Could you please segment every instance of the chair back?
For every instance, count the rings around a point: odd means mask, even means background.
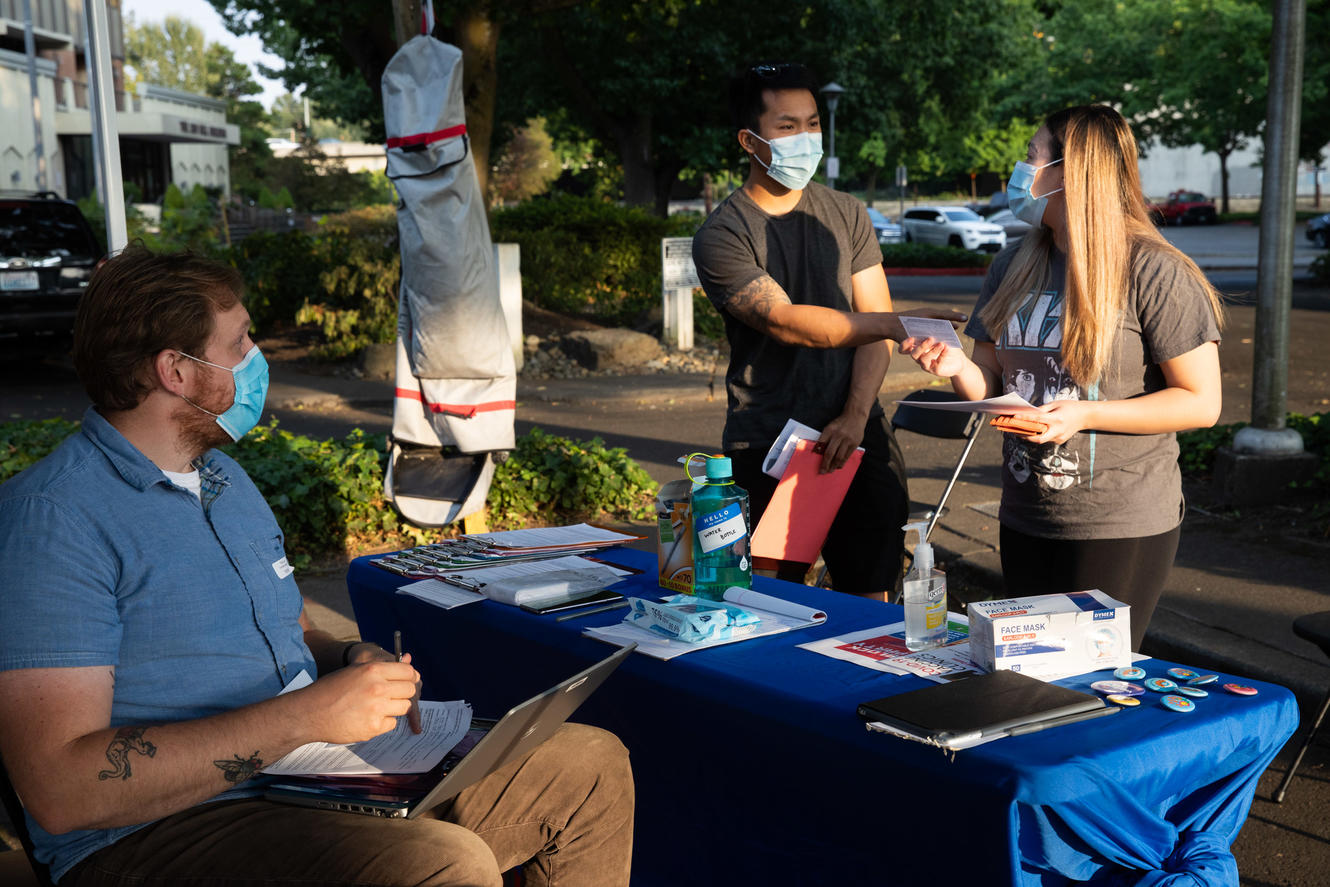
[[[53,887],[48,866],[36,860],[34,850],[21,801],[13,787],[4,764],[0,760],[0,799],[3,803],[5,812],[22,845],[37,882],[42,887]]]
[[[908,401],[933,402],[956,402],[961,399],[953,392],[933,389],[920,389],[908,394],[897,407],[890,421],[893,430],[906,430],[923,435],[947,439],[964,439],[970,436],[975,423],[981,421],[979,414],[941,410],[911,406]]]

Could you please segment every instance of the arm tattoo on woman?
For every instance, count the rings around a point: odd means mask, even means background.
[[[237,784],[245,781],[255,776],[263,767],[264,763],[258,756],[257,751],[246,759],[236,754],[233,760],[214,760],[214,765],[223,771],[225,780],[232,784]]]
[[[155,756],[156,747],[142,736],[146,727],[123,727],[116,731],[115,737],[106,750],[106,756],[113,768],[99,771],[98,776],[99,780],[116,779],[127,780],[132,774],[128,755],[133,752],[150,757]]]
[[[764,329],[771,313],[777,305],[790,304],[789,295],[769,276],[763,275],[745,286],[731,296],[724,306],[737,318],[750,326],[760,330]]]

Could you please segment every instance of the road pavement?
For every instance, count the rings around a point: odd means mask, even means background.
[[[1325,885],[1330,867],[1330,757],[1324,737],[1308,752],[1282,806],[1268,800],[1330,684],[1330,661],[1319,649],[1292,634],[1290,623],[1300,614],[1330,609],[1330,541],[1284,525],[1299,512],[1277,507],[1234,513],[1214,509],[1205,484],[1188,484],[1188,505],[1178,557],[1144,645],[1145,652],[1221,672],[1281,683],[1296,692],[1304,713],[1304,727],[1262,778],[1248,823],[1235,845],[1244,885]],[[710,375],[603,375],[571,380],[519,380],[518,431],[536,427],[582,440],[599,435],[611,446],[623,446],[659,482],[679,476],[678,455],[719,447],[724,410],[723,367]],[[983,430],[931,538],[954,595],[967,601],[1003,593],[997,547],[1000,442],[996,431]],[[1205,228],[1168,228],[1164,234],[1198,262],[1230,300],[1229,320],[1221,350],[1224,390],[1223,422],[1249,421],[1251,372],[1254,351],[1255,227],[1225,225]],[[352,427],[385,432],[391,424],[391,382],[305,374],[297,365],[273,362],[269,409],[289,431],[321,437],[341,437]],[[1330,340],[1330,288],[1311,285],[1303,270],[1314,256],[1300,235],[1294,263],[1299,270],[1291,318],[1287,400],[1289,411],[1308,414],[1330,410],[1330,362],[1324,344]],[[0,415],[6,418],[79,417],[85,403],[68,363],[54,356],[38,365],[0,362]],[[921,507],[937,502],[963,443],[925,438],[904,430],[898,436],[909,472],[911,497]],[[975,277],[894,277],[889,281],[898,306],[943,305],[969,311],[981,281]],[[340,566],[300,577],[319,621],[344,634],[355,632]],[[880,398],[888,412],[903,394],[937,383],[907,360],[898,360],[889,372]]]

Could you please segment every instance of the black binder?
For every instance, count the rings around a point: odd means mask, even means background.
[[[1016,735],[1119,711],[1099,697],[1050,683],[1013,671],[1001,670],[862,703],[858,707],[858,715],[866,721],[883,723],[927,743],[948,747],[974,744],[975,739],[1000,735]]]

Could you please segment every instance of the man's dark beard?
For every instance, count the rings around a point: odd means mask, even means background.
[[[173,414],[181,430],[181,439],[193,459],[205,453],[208,449],[232,443],[231,437],[217,422],[215,417],[183,400],[180,406]],[[189,398],[196,404],[214,413],[222,413],[232,404],[234,389],[234,382],[231,373],[220,374],[209,369],[208,377],[210,381],[221,375],[216,384],[207,386],[201,398]]]

